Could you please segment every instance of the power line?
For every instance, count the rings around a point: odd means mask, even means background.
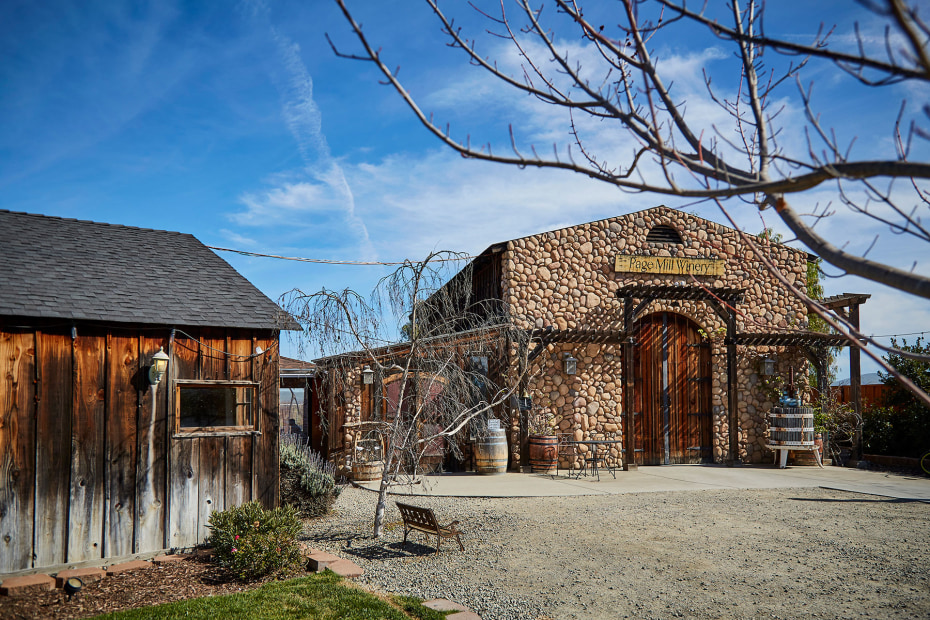
[[[877,335],[869,336],[873,338],[896,337],[901,336],[922,335],[925,334],[930,333],[930,330],[925,330],[925,331],[906,333],[893,334],[881,335]]]
[[[241,255],[257,257],[271,258],[320,264],[337,265],[374,266],[396,266],[409,264],[413,261],[388,262],[374,261],[348,261],[324,259],[318,259],[302,257],[293,257],[260,253],[207,245],[208,248],[219,251],[233,252]],[[474,259],[474,256],[467,255],[451,258],[433,258],[429,262],[453,262]]]

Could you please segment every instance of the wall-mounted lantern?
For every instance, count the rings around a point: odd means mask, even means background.
[[[578,360],[572,356],[568,351],[563,354],[564,358],[563,361],[565,373],[569,375],[575,375],[577,372],[577,364]]]
[[[162,347],[160,347],[158,352],[153,355],[149,372],[149,380],[151,385],[156,386],[159,384],[167,370],[169,360],[169,356],[165,354]]]
[[[373,384],[374,372],[367,364],[361,372],[362,379],[363,385],[369,385]]]
[[[774,359],[768,358],[764,358],[762,361],[762,372],[764,376],[771,376],[775,375],[776,367],[776,363]]]

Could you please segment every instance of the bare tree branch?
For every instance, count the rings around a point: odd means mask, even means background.
[[[879,224],[892,235],[905,234],[921,242],[930,242],[926,221],[930,213],[930,164],[913,142],[930,138],[930,106],[922,103],[915,109],[896,93],[888,90],[891,155],[857,159],[853,154],[854,139],[843,138],[814,110],[811,85],[802,86],[802,75],[816,62],[841,69],[861,88],[883,88],[900,82],[930,86],[930,29],[919,14],[919,3],[902,0],[860,0],[870,13],[871,27],[884,27],[883,50],[867,44],[857,25],[853,29],[856,50],[851,52],[834,42],[835,29],[818,25],[807,44],[765,34],[763,3],[758,0],[731,0],[728,14],[710,2],[693,11],[684,0],[618,0],[619,12],[609,14],[609,28],[591,21],[580,0],[553,0],[555,15],[526,0],[514,0],[518,10],[511,16],[499,0],[499,9],[478,12],[492,23],[495,37],[512,45],[521,66],[516,78],[502,64],[478,54],[477,47],[432,0],[425,0],[452,48],[461,50],[468,61],[502,83],[541,102],[564,110],[570,138],[546,157],[533,147],[524,148],[520,122],[510,123],[506,137],[513,154],[494,154],[488,141],[482,149],[460,140],[424,113],[372,45],[342,0],[337,0],[362,51],[342,56],[372,62],[430,132],[465,157],[524,167],[570,170],[626,191],[715,200],[738,199],[740,207],[762,211],[773,205],[779,218],[807,248],[838,269],[930,300],[930,277],[925,269],[908,269],[867,258],[877,239],[870,230],[871,244],[856,253],[846,247],[851,237],[827,239],[824,226],[814,227],[837,212],[826,207],[804,216],[793,207],[791,198],[835,182],[840,205],[869,223]],[[738,85],[733,93],[716,85],[707,67],[703,79],[709,98],[729,116],[721,126],[688,114],[688,106],[666,75],[654,48],[663,36],[676,37],[682,28],[704,33],[732,47],[736,61],[726,83]],[[601,122],[594,131],[618,131],[627,139],[628,151],[600,153],[586,134],[588,118]],[[589,45],[596,63],[585,67],[568,55],[565,31]],[[807,116],[797,129],[779,119],[789,97]],[[806,153],[786,150],[779,135],[788,128],[806,139]],[[576,162],[573,147],[583,155]]]
[[[456,435],[467,427],[474,430],[487,428],[487,420],[502,415],[522,378],[507,370],[510,344],[528,338],[493,306],[475,302],[471,295],[472,274],[468,267],[449,280],[448,260],[462,255],[446,252],[432,252],[424,261],[408,261],[380,280],[368,299],[349,289],[339,292],[324,290],[310,294],[295,289],[282,297],[282,304],[305,328],[304,339],[326,357],[316,360],[325,375],[323,391],[331,400],[323,420],[335,419],[335,409],[352,407],[357,420],[344,428],[327,428],[326,432],[340,436],[346,432],[383,443],[383,474],[375,516],[375,536],[381,536],[387,490],[406,476],[419,474],[421,460],[436,442],[443,441],[448,452],[459,453]],[[368,366],[373,374],[370,411],[361,411],[361,367]],[[406,340],[384,344],[399,327]],[[486,361],[476,365],[475,358]]]

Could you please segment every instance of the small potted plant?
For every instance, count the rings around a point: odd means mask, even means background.
[[[556,469],[558,462],[558,440],[556,433],[555,415],[550,408],[537,405],[533,405],[528,414],[529,454],[530,465],[534,473],[553,473]]]

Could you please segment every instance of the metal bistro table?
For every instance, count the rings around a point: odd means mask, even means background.
[[[584,467],[579,470],[575,477],[577,480],[583,474],[587,477],[587,465],[590,463],[594,475],[600,480],[599,473],[597,447],[601,446],[617,445],[622,456],[625,452],[622,446],[622,440],[577,440],[569,442],[576,445],[583,444],[589,447],[588,452],[584,454]],[[614,479],[616,478],[617,465],[607,465],[606,455],[604,459],[605,465],[605,469],[610,472]]]

